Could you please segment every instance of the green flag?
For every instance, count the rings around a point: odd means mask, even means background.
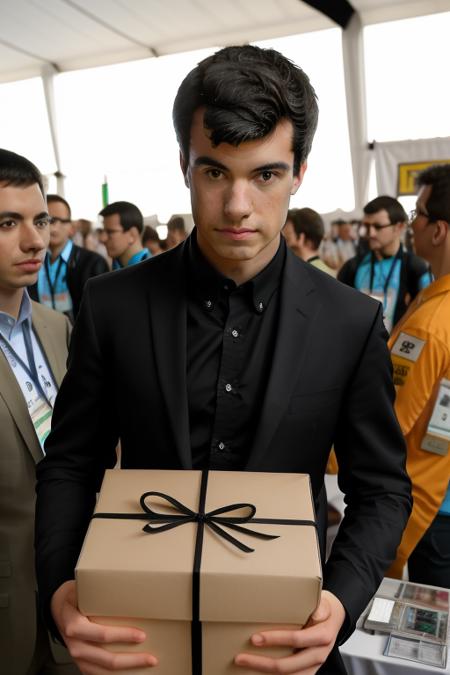
[[[107,178],[105,175],[104,179],[104,183],[102,185],[102,202],[104,208],[108,205],[109,201],[108,186]]]

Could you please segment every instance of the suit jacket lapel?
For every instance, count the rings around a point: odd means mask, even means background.
[[[51,326],[46,319],[41,307],[38,303],[33,303],[32,310],[32,321],[34,330],[40,344],[57,386],[59,387],[66,371],[66,353],[63,348],[55,343],[54,336]]]
[[[35,462],[41,461],[43,455],[42,450],[33,426],[23,394],[13,372],[2,351],[0,351],[0,395],[3,399],[13,419],[26,446],[30,452]]]
[[[182,467],[186,469],[192,469],[192,460],[190,446],[189,424],[187,394],[186,358],[187,344],[187,307],[185,291],[186,284],[184,277],[183,253],[184,245],[172,254],[172,265],[165,268],[165,277],[159,285],[149,284],[148,295],[150,320],[154,349],[154,354],[160,386],[166,403],[166,407]]]
[[[287,254],[281,290],[279,322],[271,370],[260,418],[247,466],[247,470],[257,470],[259,462],[268,449],[274,434],[288,406],[292,390],[301,372],[303,364],[308,352],[314,320],[320,308],[314,284],[309,274],[306,265],[299,262],[289,250]]]
[[[36,462],[42,460],[43,454],[20,387],[3,353],[0,354],[0,375],[1,389],[0,394],[4,400],[17,426],[25,444]],[[58,349],[55,343],[52,331],[46,320],[39,304],[32,303],[32,321],[34,330],[38,338],[51,371],[57,385],[59,386],[65,371],[64,349]]]

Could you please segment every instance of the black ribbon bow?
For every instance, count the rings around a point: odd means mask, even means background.
[[[178,526],[191,522],[207,525],[218,535],[242,551],[248,553],[254,552],[254,549],[244,544],[224,529],[225,527],[241,533],[265,540],[271,540],[279,537],[279,535],[271,535],[255,531],[240,525],[251,522],[256,514],[256,507],[250,503],[236,503],[227,505],[205,513],[201,511],[195,512],[173,497],[164,493],[155,491],[150,491],[143,494],[140,498],[140,504],[143,511],[150,516],[152,522],[164,523],[156,526],[147,522],[143,529],[147,533],[151,534],[169,530]],[[160,497],[178,510],[179,514],[168,514],[156,511],[145,501],[150,497]],[[247,514],[240,516],[225,516],[220,514],[231,513],[242,509],[247,510]]]

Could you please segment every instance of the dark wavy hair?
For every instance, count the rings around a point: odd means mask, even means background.
[[[426,169],[418,175],[416,182],[418,187],[425,186],[431,186],[431,193],[426,203],[426,208],[431,219],[435,220],[444,220],[450,224],[450,164],[442,164],[438,165],[434,165]]]
[[[307,207],[299,209],[289,209],[286,222],[291,222],[297,238],[302,234],[305,234],[305,239],[311,243],[315,249],[318,249],[324,236],[324,225],[323,220],[319,213],[312,209]]]
[[[143,215],[137,206],[127,201],[118,201],[110,204],[103,208],[98,214],[103,217],[118,214],[122,228],[125,232],[133,227],[135,227],[141,235],[142,234],[144,227]]]
[[[190,134],[194,112],[201,107],[205,108],[204,125],[210,132],[211,141],[215,147],[223,142],[236,146],[245,141],[263,138],[271,132],[280,120],[289,119],[293,125],[294,174],[298,172],[300,166],[306,159],[310,151],[318,119],[317,97],[307,75],[292,62],[275,50],[246,45],[224,48],[199,63],[185,78],[179,88],[173,107],[173,122],[183,159],[187,162],[189,157]]]
[[[408,217],[403,207],[398,200],[390,196],[382,195],[372,200],[365,205],[363,211],[365,214],[370,215],[374,214],[381,210],[386,210],[389,216],[390,224],[403,223],[407,221]]]
[[[21,187],[27,187],[37,183],[45,199],[45,196],[42,175],[36,166],[30,161],[24,157],[6,149],[0,149],[0,182],[8,186]]]
[[[64,198],[57,194],[48,194],[47,197],[47,204],[54,203],[61,203],[67,208],[69,216],[70,219],[71,217],[71,209],[69,203]]]

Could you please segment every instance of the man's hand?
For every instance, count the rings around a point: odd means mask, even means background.
[[[331,592],[322,591],[320,604],[302,630],[268,631],[254,634],[251,639],[252,644],[256,646],[284,646],[291,647],[295,653],[287,657],[277,658],[246,654],[238,654],[234,660],[237,665],[264,673],[280,673],[292,675],[314,675],[325,661],[334,646],[337,636],[345,618],[345,610],[341,602]]]
[[[113,671],[154,666],[158,663],[156,657],[148,653],[113,653],[104,649],[102,645],[113,643],[139,643],[145,640],[146,636],[144,632],[136,628],[126,627],[104,626],[92,622],[80,613],[77,607],[76,590],[76,581],[67,581],[59,587],[52,597],[51,604],[51,611],[56,624],[72,657],[83,675],[107,675]]]

